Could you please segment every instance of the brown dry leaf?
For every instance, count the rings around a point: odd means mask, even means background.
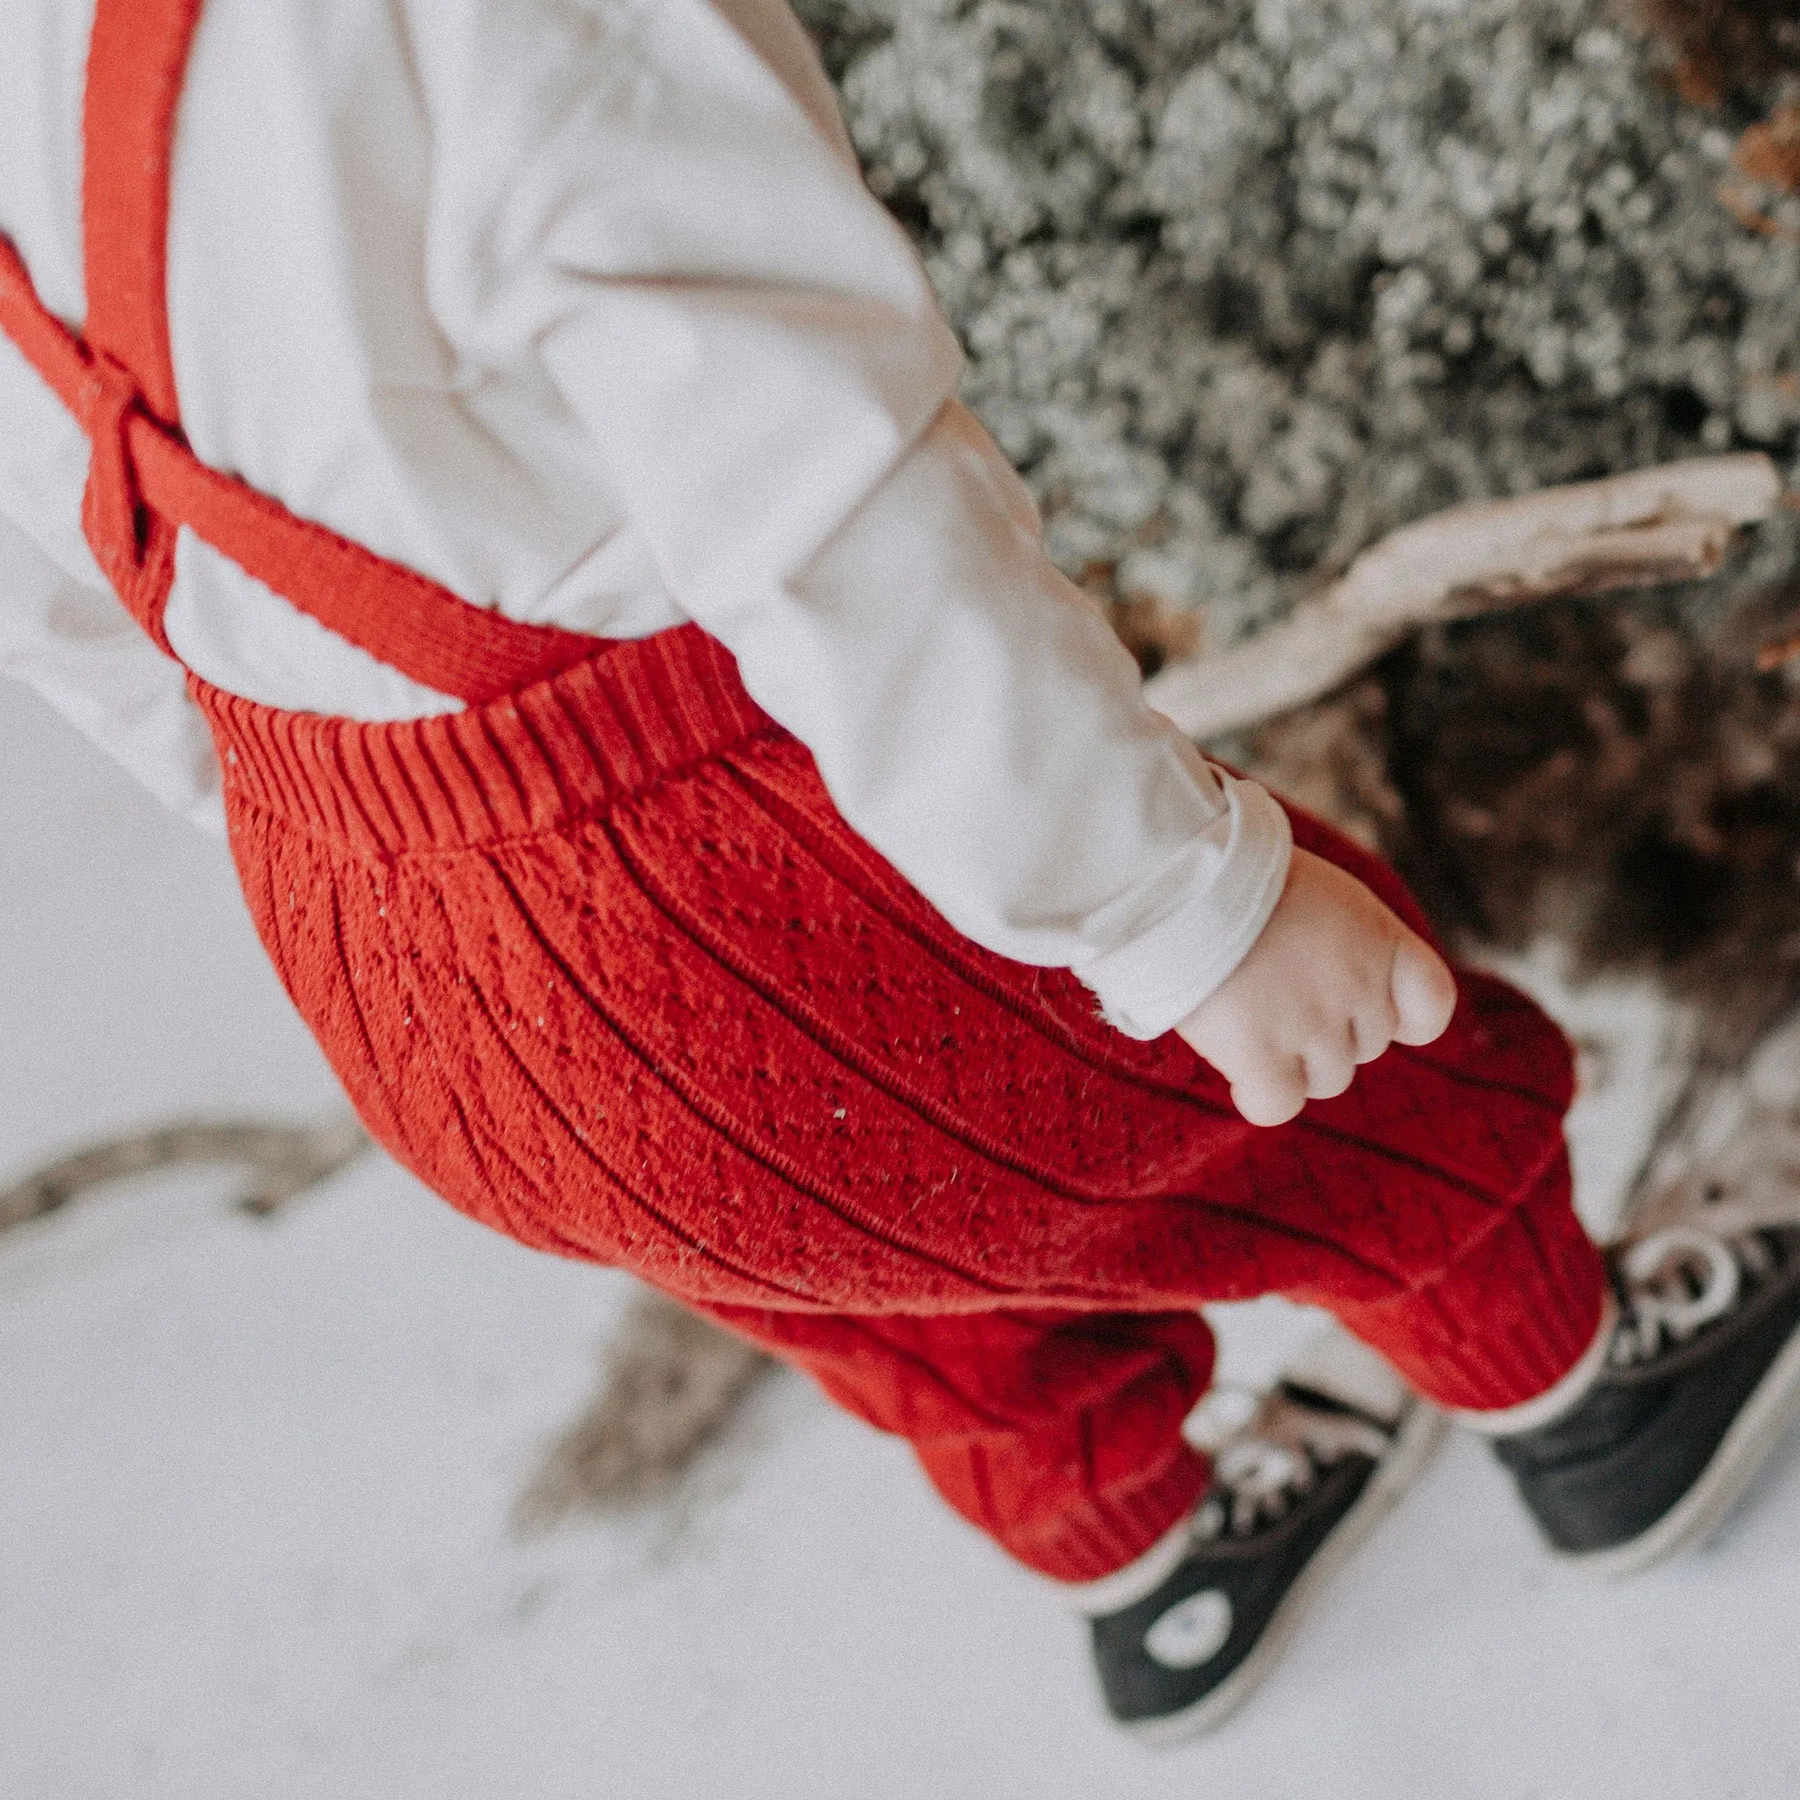
[[[1733,92],[1748,96],[1766,93],[1775,77],[1800,65],[1800,0],[1615,0],[1614,14],[1657,35],[1669,48],[1675,58],[1668,77],[1682,98],[1703,106],[1717,106]]]
[[[1800,192],[1800,107],[1785,105],[1775,109],[1767,121],[1750,126],[1741,136],[1733,155],[1734,164],[1744,176],[1787,193]]]
[[[1366,678],[1340,693],[1270,723],[1253,736],[1247,771],[1312,812],[1329,820],[1366,849],[1378,851],[1404,828],[1405,803],[1387,767],[1386,696],[1378,679]]]
[[[1800,631],[1796,631],[1761,646],[1756,653],[1755,666],[1760,673],[1769,673],[1800,657]]]
[[[1721,183],[1715,192],[1720,204],[1743,226],[1758,235],[1790,241],[1800,239],[1800,234],[1776,220],[1757,206],[1753,198],[1731,183]]]
[[[1703,112],[1717,112],[1732,93],[1732,84],[1712,52],[1695,50],[1676,60],[1676,65],[1662,72],[1660,79],[1676,93],[1676,98],[1689,106],[1699,106]]]
[[[1117,564],[1110,562],[1089,563],[1078,578],[1079,586],[1101,605],[1111,626],[1138,663],[1146,679],[1169,663],[1199,655],[1202,623],[1197,613],[1178,610],[1152,595],[1123,593],[1117,583]]]
[[[1729,81],[1716,56],[1702,50],[1681,56],[1667,76],[1668,83],[1684,103],[1706,110],[1714,110],[1723,105],[1729,93]]]

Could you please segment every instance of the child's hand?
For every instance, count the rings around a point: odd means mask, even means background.
[[[1436,1039],[1449,1024],[1456,1000],[1454,981],[1443,960],[1359,881],[1318,856],[1296,849],[1283,894],[1261,935],[1234,973],[1176,1029],[1230,1084],[1234,1103],[1249,1123],[1271,1127],[1293,1118],[1309,1098],[1332,1098],[1349,1088],[1357,1065],[1373,1061],[1393,1042],[1418,1046]]]

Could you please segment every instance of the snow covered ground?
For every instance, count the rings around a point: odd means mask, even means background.
[[[1219,1795],[1238,1800],[1779,1800],[1800,1790],[1800,1443],[1787,1446],[1715,1545],[1686,1563],[1618,1588],[1587,1585],[1547,1560],[1479,1447],[1456,1440],[1350,1570],[1257,1703],[1219,1737],[1176,1752],[1141,1752],[1101,1722],[1075,1624],[934,1502],[901,1449],[838,1415],[795,1378],[768,1382],[674,1506],[653,1517],[514,1542],[507,1512],[544,1444],[579,1407],[627,1290],[621,1278],[533,1256],[468,1224],[374,1158],[271,1224],[233,1215],[225,1176],[151,1181],[0,1242],[0,1794],[7,1800],[700,1800],[1084,1800]],[[77,1142],[191,1111],[319,1115],[335,1089],[260,961],[219,849],[167,818],[32,699],[6,686],[0,710],[0,1184]],[[1228,1366],[1254,1375],[1296,1327],[1284,1309],[1261,1306],[1225,1318]]]

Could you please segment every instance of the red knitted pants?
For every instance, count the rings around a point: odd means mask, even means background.
[[[1139,1044],[1107,1028],[1074,978],[1005,961],[966,942],[836,815],[803,748],[755,709],[721,648],[690,627],[619,646],[510,698],[442,718],[382,727],[270,711],[195,684],[220,740],[235,853],[263,942],[369,1125],[393,1154],[464,1211],[535,1246],[627,1267],[812,1372],[836,1400],[909,1441],[948,1501],[1020,1559],[1061,1579],[1096,1578],[1134,1558],[1192,1504],[1206,1475],[1179,1428],[1209,1379],[1213,1348],[1199,1303],[1276,1292],[1326,1306],[1439,1402],[1504,1407],[1544,1390],[1570,1367],[1598,1327],[1601,1266],[1571,1211],[1560,1121],[1571,1091],[1565,1041],[1532,1005],[1493,979],[1465,972],[1455,1023],[1427,1050],[1391,1050],[1345,1094],[1272,1131],[1243,1124],[1214,1074],[1174,1035]],[[1316,821],[1295,816],[1298,841],[1352,870],[1414,924],[1418,913],[1391,873]]]
[[[848,1408],[908,1438],[949,1501],[1025,1562],[1068,1580],[1105,1575],[1146,1548],[1194,1501],[1206,1473],[1179,1431],[1211,1368],[1200,1302],[1278,1291],[1326,1305],[1441,1402],[1498,1408],[1551,1386],[1593,1336],[1603,1290],[1598,1258],[1571,1214],[1560,1122],[1570,1091],[1567,1046],[1537,1010],[1493,980],[1465,974],[1456,1022],[1426,1051],[1391,1050],[1339,1098],[1274,1131],[1244,1125],[1214,1075],[1173,1035],[1141,1045],[1105,1027],[1073,978],[1006,962],[964,941],[835,814],[806,751],[754,708],[725,652],[691,627],[589,653],[586,640],[479,609],[197,462],[182,433],[167,318],[166,220],[175,111],[202,0],[97,0],[84,123],[83,219],[88,318],[79,336],[45,306],[16,250],[0,235],[0,323],[95,441],[83,529],[123,601],[158,643],[184,526],[342,638],[471,707],[451,716],[384,727],[271,711],[193,683],[220,745],[234,849],[258,928],[290,992],[378,1138],[464,1211],[545,1249],[626,1266],[806,1367]],[[1317,823],[1297,816],[1295,833],[1420,921],[1391,875]]]

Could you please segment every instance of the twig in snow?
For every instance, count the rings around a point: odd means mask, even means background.
[[[771,1361],[762,1351],[650,1289],[634,1296],[610,1351],[597,1397],[557,1443],[519,1500],[514,1521],[522,1532],[539,1532],[576,1513],[606,1514],[659,1498],[694,1460]]]
[[[286,1126],[239,1122],[186,1122],[96,1145],[58,1161],[0,1192],[0,1232],[58,1210],[88,1190],[116,1180],[190,1163],[244,1163],[253,1175],[252,1185],[240,1202],[241,1209],[263,1217],[273,1213],[302,1192],[335,1174],[368,1149],[371,1141],[355,1118],[348,1115],[316,1126]]]

